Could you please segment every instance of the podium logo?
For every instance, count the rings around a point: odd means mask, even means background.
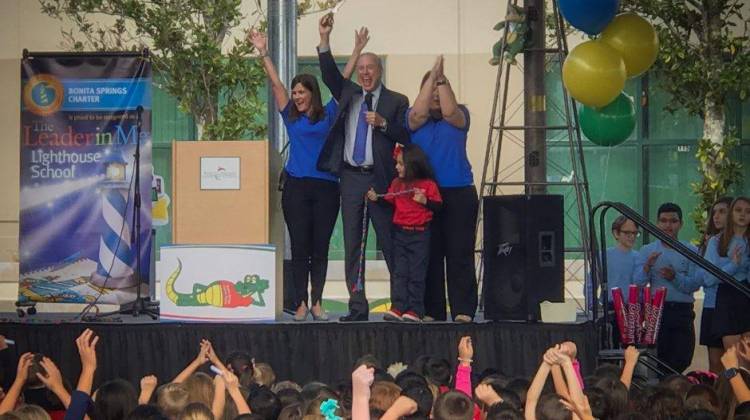
[[[62,104],[64,97],[64,91],[61,82],[55,77],[49,74],[40,74],[31,77],[26,83],[23,90],[23,101],[26,108],[33,113],[40,116],[47,116],[53,114],[59,110]]]
[[[201,189],[239,189],[240,185],[240,162],[238,157],[201,157]]]

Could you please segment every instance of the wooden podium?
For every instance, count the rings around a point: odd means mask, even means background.
[[[284,246],[284,232],[283,217],[280,210],[280,196],[276,183],[281,164],[278,152],[272,149],[268,141],[172,141],[172,224],[174,244],[208,245],[239,244],[243,245],[272,244],[276,246],[276,313],[280,314],[283,307],[282,273]]]

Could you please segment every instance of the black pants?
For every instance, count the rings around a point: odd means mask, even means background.
[[[391,299],[392,307],[403,313],[413,311],[420,318],[424,316],[424,302],[425,284],[429,258],[430,238],[430,229],[423,231],[414,231],[404,230],[396,225],[393,235],[394,257],[394,270],[392,274],[391,291]]]
[[[367,192],[374,183],[374,174],[351,169],[344,167],[340,175],[341,205],[345,251],[345,275],[347,288],[349,292],[349,310],[351,314],[367,314],[369,309],[365,291],[365,269],[363,265],[361,275],[362,289],[354,291],[354,287],[358,280],[360,264],[361,244],[363,240],[363,225],[364,199]],[[392,254],[392,207],[368,201],[368,219],[372,221],[377,237],[378,244],[383,253],[389,272],[393,273]]]
[[[661,324],[657,340],[657,357],[677,371],[681,373],[689,366],[692,360],[695,346],[695,340],[694,321],[695,315],[692,303],[682,303],[666,302],[663,310]]]
[[[431,226],[431,238],[429,264],[425,294],[425,314],[439,320],[446,320],[446,300],[445,285],[447,277],[448,297],[453,319],[458,315],[466,315],[473,317],[476,311],[478,298],[474,261],[474,254],[478,206],[477,192],[474,186],[453,188],[440,188],[443,204],[442,210],[434,216]]]
[[[338,185],[334,182],[313,178],[297,178],[288,176],[282,196],[282,208],[289,233],[292,253],[291,276],[295,290],[294,309],[304,302],[309,306],[317,304],[321,301],[328,267],[328,252],[331,235],[338,215],[340,198]],[[312,303],[308,302],[308,278],[310,283]]]

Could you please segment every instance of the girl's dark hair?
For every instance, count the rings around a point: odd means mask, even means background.
[[[717,234],[720,233],[720,229],[717,228],[714,222],[713,217],[717,204],[724,204],[728,207],[731,206],[733,199],[732,197],[722,197],[717,200],[710,208],[707,214],[707,220],[704,234],[701,240],[699,248],[701,256],[705,253],[706,245],[707,247],[708,238]]]
[[[126,420],[169,420],[161,411],[158,406],[154,405],[139,405],[130,412],[126,418]]]
[[[325,114],[322,103],[321,94],[317,80],[313,75],[303,73],[294,77],[290,85],[292,90],[297,84],[301,84],[306,89],[311,92],[311,96],[310,109],[307,114],[309,119],[312,123],[316,123],[324,118]],[[290,97],[291,105],[290,103],[289,119],[291,122],[295,121],[299,118],[300,113],[292,99]]]
[[[734,228],[733,211],[738,202],[742,201],[749,205],[750,205],[750,198],[741,196],[734,199],[729,208],[725,229],[723,230],[719,239],[719,245],[718,250],[720,256],[724,257],[728,256],[730,242],[734,234]],[[745,238],[750,240],[750,228],[745,233]]]
[[[665,388],[663,388],[658,390],[648,398],[648,418],[655,420],[667,420],[680,419],[684,414],[683,400],[674,392]]]
[[[98,388],[97,395],[94,405],[95,420],[124,420],[138,404],[136,389],[128,382],[121,379],[115,379],[106,382]]]
[[[418,145],[414,144],[408,144],[403,147],[401,152],[405,170],[404,179],[405,182],[409,182],[422,179],[434,179],[434,174],[426,155]]]

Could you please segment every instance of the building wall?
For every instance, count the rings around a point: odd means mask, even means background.
[[[491,29],[504,15],[504,3],[491,0],[422,0],[418,1],[384,0],[375,2],[366,0],[347,0],[338,12],[331,43],[335,55],[347,55],[353,47],[353,33],[356,28],[368,26],[372,38],[367,49],[382,55],[386,63],[386,83],[389,88],[404,93],[413,101],[417,94],[420,80],[425,71],[429,70],[438,54],[445,54],[445,72],[455,90],[458,100],[467,105],[471,113],[472,126],[469,136],[469,155],[478,184],[482,169],[497,68],[488,65],[491,47],[500,34]],[[17,260],[19,193],[19,132],[20,94],[19,67],[23,49],[34,51],[51,51],[64,50],[61,29],[70,29],[69,25],[45,16],[40,12],[38,2],[25,0],[3,0],[3,12],[0,16],[0,84],[5,87],[5,101],[0,102],[0,175],[3,181],[0,187],[0,265],[0,285],[0,300],[15,300],[15,289],[6,283],[17,282]],[[317,26],[321,13],[300,17],[298,29],[298,55],[314,57],[319,38]],[[248,16],[246,26],[255,21],[253,0],[243,0],[243,12]],[[505,159],[516,160],[521,152],[519,147],[508,147]],[[242,36],[241,31],[235,30],[234,36]]]

